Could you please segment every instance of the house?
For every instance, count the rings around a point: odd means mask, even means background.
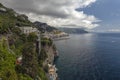
[[[17,58],[16,63],[17,65],[21,65],[22,63],[22,56],[21,56]]]
[[[56,69],[55,65],[48,64],[49,69],[48,70],[50,80],[57,80],[58,77],[57,72],[57,67]]]
[[[19,28],[21,29],[21,31],[25,34],[29,34],[33,32],[37,33],[38,35],[40,33],[38,29],[34,27],[24,26]]]
[[[0,8],[0,12],[5,12],[8,11],[4,8]]]

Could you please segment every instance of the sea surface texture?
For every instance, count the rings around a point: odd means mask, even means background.
[[[59,54],[59,58],[55,61],[56,67],[57,65],[59,78],[61,80],[120,80],[120,34],[116,33],[89,33],[87,34],[72,34],[70,35],[70,39],[65,40],[55,41],[55,43],[57,47]]]

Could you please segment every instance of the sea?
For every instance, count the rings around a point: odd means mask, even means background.
[[[59,80],[120,80],[120,33],[89,33],[85,34],[70,34],[70,39],[61,40],[53,42],[55,43],[59,53],[59,58],[56,59],[55,64],[58,69],[58,72]]]

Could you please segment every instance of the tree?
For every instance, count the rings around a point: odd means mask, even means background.
[[[37,38],[38,38],[36,34],[34,33],[30,33],[27,38],[28,40],[28,42],[36,42]]]
[[[48,56],[45,50],[42,48],[39,56],[39,60],[40,60],[44,61]]]
[[[25,42],[27,41],[27,35],[25,34],[21,34],[20,37],[21,40]]]
[[[21,34],[21,32],[20,28],[16,27],[14,27],[14,29],[13,27],[11,31],[16,34],[19,35]]]
[[[35,51],[35,47],[33,43],[29,42],[25,44],[22,52],[23,59],[22,59],[23,73],[25,73],[35,79],[38,74],[38,66],[37,57],[37,53]]]

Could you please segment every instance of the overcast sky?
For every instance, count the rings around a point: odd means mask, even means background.
[[[36,20],[41,22],[45,22],[49,24],[50,25],[57,27],[83,27],[89,29],[90,29],[94,28],[98,26],[99,19],[92,14],[87,15],[89,14],[84,13],[84,11],[82,10],[77,11],[76,9],[81,9],[86,8],[94,4],[95,2],[96,4],[96,0],[0,0],[0,2],[4,4],[6,6],[14,9],[18,12],[26,14],[28,17],[29,15],[30,20],[32,21],[36,21]]]
[[[82,27],[87,29],[102,30],[109,30],[116,31],[118,28],[120,32],[120,0],[0,0],[5,6],[15,9],[17,12],[24,13],[28,16],[31,21],[37,21],[35,20],[42,22],[48,23],[50,25],[57,27]]]

